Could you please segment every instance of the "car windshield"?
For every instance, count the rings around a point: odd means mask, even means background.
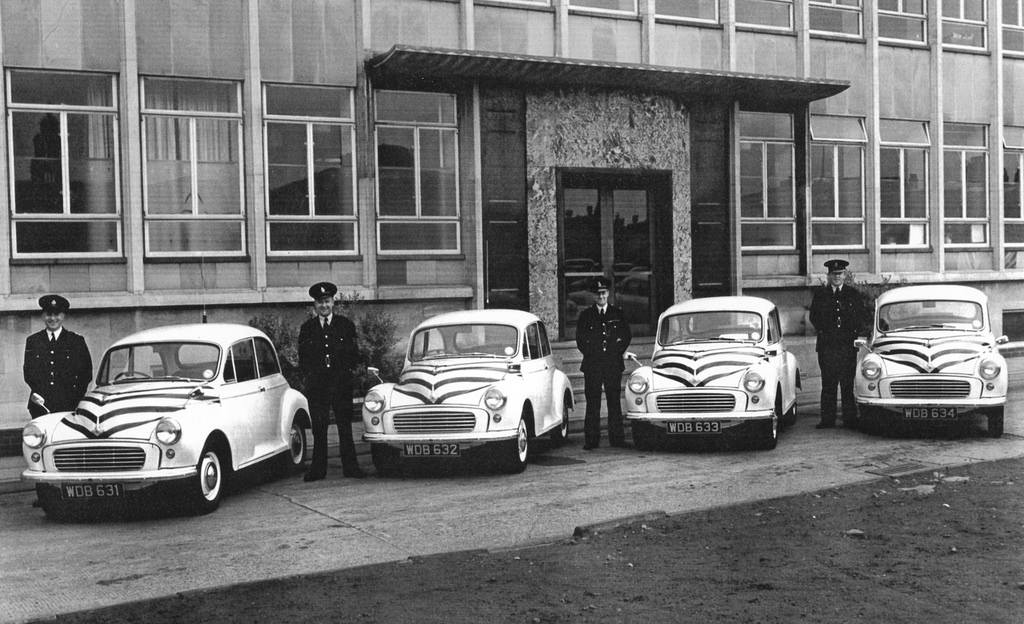
[[[919,301],[906,301],[882,305],[879,309],[877,317],[878,330],[882,332],[921,329],[962,329],[979,330],[984,327],[984,314],[982,306],[978,302],[959,300],[921,300]]]
[[[214,344],[194,342],[160,342],[125,345],[113,348],[107,352],[100,367],[97,381],[98,385],[133,382],[141,380],[155,380],[208,381],[216,376],[220,359],[220,348]]]
[[[659,331],[659,344],[666,345],[723,340],[748,341],[759,341],[763,333],[762,316],[756,312],[744,311],[705,311],[672,315],[663,319]]]
[[[441,358],[464,357],[493,357],[506,358],[516,355],[519,342],[519,332],[514,326],[493,324],[459,324],[423,328],[417,331],[412,338],[408,358],[413,362]]]

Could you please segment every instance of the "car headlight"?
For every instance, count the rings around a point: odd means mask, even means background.
[[[484,403],[490,410],[497,410],[504,406],[507,399],[504,393],[499,389],[495,387],[491,387],[486,392],[484,398]]]
[[[627,382],[629,390],[636,394],[642,394],[646,392],[648,388],[648,380],[643,375],[637,374],[632,374],[629,378]]]
[[[979,363],[979,373],[982,378],[986,380],[992,380],[999,376],[1002,367],[998,361],[990,357],[986,357]]]
[[[861,375],[868,380],[876,380],[882,375],[882,368],[880,363],[874,359],[864,359],[861,364]]]
[[[23,430],[23,434],[22,435],[24,444],[30,448],[36,449],[41,447],[46,442],[46,434],[39,426],[33,423],[29,423]]]
[[[383,394],[376,390],[371,390],[365,395],[363,405],[368,412],[377,413],[383,409],[385,405],[385,398]]]
[[[765,387],[765,380],[757,371],[748,371],[743,378],[743,386],[746,391],[752,393],[758,392]]]
[[[168,445],[176,444],[181,438],[181,428],[178,422],[171,418],[164,418],[157,424],[155,434],[157,440],[163,444]]]

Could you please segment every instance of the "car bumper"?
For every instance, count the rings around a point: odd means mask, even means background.
[[[517,430],[464,434],[426,434],[422,433],[408,434],[397,434],[366,432],[363,436],[363,440],[372,444],[382,444],[401,449],[407,444],[433,444],[438,443],[459,444],[461,448],[469,449],[487,444],[517,439]]]
[[[958,399],[937,399],[933,400],[921,399],[901,399],[870,397],[855,397],[860,407],[872,409],[884,415],[903,418],[906,408],[918,408],[926,410],[948,408],[956,408],[957,417],[971,415],[977,412],[983,412],[1004,406],[1006,401],[1005,397]],[[907,416],[908,420],[915,419]]]
[[[23,472],[21,476],[23,480],[36,483],[57,486],[67,484],[93,484],[97,483],[110,484],[118,483],[125,485],[126,490],[141,489],[154,485],[185,480],[197,476],[197,471],[195,466],[187,467],[149,471],[137,471],[125,472],[121,471],[99,472],[44,472],[28,469]]]
[[[700,436],[730,434],[743,434],[752,429],[759,431],[765,423],[771,423],[774,417],[774,410],[765,410],[738,412],[692,412],[684,414],[672,413],[634,412],[627,411],[625,415],[626,420],[635,423],[641,423],[661,429],[668,435],[693,436]],[[708,430],[708,423],[716,423],[717,430]]]

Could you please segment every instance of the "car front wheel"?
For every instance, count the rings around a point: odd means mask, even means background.
[[[296,416],[292,422],[289,434],[287,452],[283,454],[283,463],[285,471],[290,474],[297,472],[304,466],[307,450],[307,437],[306,430]]]
[[[190,485],[189,497],[193,510],[200,515],[212,512],[218,508],[223,494],[226,479],[225,470],[220,451],[214,446],[208,444],[204,449],[197,464],[197,474]]]
[[[757,443],[758,448],[764,450],[771,450],[777,447],[779,432],[779,426],[782,419],[781,398],[777,398],[773,415],[771,419],[763,424],[761,436]]]
[[[515,438],[502,443],[502,447],[500,455],[500,466],[504,472],[512,474],[515,473],[520,473],[525,470],[529,453],[529,432],[525,418],[521,418],[518,425]]]
[[[561,419],[559,426],[554,429],[550,434],[550,438],[555,445],[561,445],[568,439],[569,429],[569,412],[570,412],[568,399],[567,398],[563,400]]]

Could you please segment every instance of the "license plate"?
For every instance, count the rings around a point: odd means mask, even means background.
[[[906,419],[956,419],[958,416],[958,411],[956,407],[907,407],[903,409],[903,417]]]
[[[448,457],[459,456],[461,451],[459,443],[411,443],[404,445],[403,451],[403,455],[407,457],[430,457],[437,456]]]
[[[679,434],[716,434],[721,432],[721,424],[717,421],[686,421],[682,422],[668,422],[668,433]]]
[[[61,489],[62,499],[96,499],[115,498],[122,497],[124,493],[124,489],[122,484],[62,484]]]

